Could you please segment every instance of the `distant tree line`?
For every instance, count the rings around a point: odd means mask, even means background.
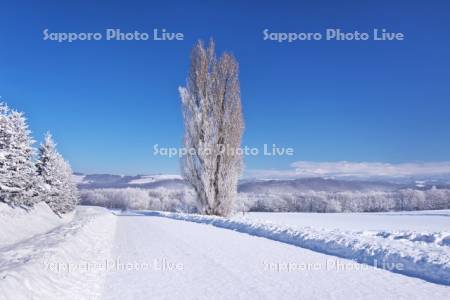
[[[86,205],[93,205],[106,207],[112,209],[156,210],[161,211],[188,212],[199,212],[198,205],[196,199],[196,195],[193,189],[186,188],[182,189],[169,189],[162,187],[153,189],[131,188],[111,188],[95,189],[81,190],[81,204]]]
[[[269,193],[239,193],[235,202],[234,211],[289,212],[375,212],[413,210],[450,209],[450,190],[434,188],[426,191],[410,189],[406,189],[395,191],[371,191],[367,192],[355,191],[336,192],[320,191],[313,191],[290,193],[273,192]],[[154,189],[132,188],[118,188],[81,190],[81,204],[96,205],[119,209],[140,209],[185,212],[200,212],[196,199],[197,195],[193,189],[186,188],[182,189],[170,189],[161,187]]]
[[[425,191],[412,189],[404,189],[396,191],[370,191],[366,192],[356,191],[332,192],[324,191],[312,191],[292,193],[241,193],[240,197],[243,210],[248,211],[287,212],[375,212],[398,211],[450,209],[450,190],[433,188]]]

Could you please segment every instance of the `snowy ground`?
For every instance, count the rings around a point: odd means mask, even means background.
[[[39,234],[14,244],[0,246],[0,299],[348,299],[447,299],[450,292],[450,285],[439,284],[377,268],[300,247],[292,243],[273,240],[306,227],[295,221],[295,215],[283,218],[281,214],[274,215],[273,224],[254,219],[270,219],[272,214],[256,214],[232,219],[208,218],[176,214],[164,214],[152,212],[129,212],[116,216],[101,208],[79,207],[73,220],[57,226],[48,232]],[[449,229],[440,225],[429,225],[432,231]],[[368,226],[356,228],[360,230],[372,230],[376,227]],[[427,223],[440,222],[431,215]],[[244,224],[251,224],[251,228],[260,230],[252,232]],[[292,224],[292,230],[285,231],[287,223]],[[272,235],[261,237],[272,228]],[[390,230],[395,227],[377,227]],[[432,245],[446,249],[448,246]],[[322,232],[318,225],[316,233]],[[329,219],[323,223],[332,224]],[[80,268],[88,263],[90,267]]]
[[[366,230],[371,230],[380,231],[384,230],[397,231],[418,231],[423,232],[450,231],[450,210],[434,210],[429,211],[411,211],[397,212],[375,213],[246,213],[244,217],[254,220],[260,220],[271,221],[278,224],[284,225],[301,226],[301,227],[310,226],[319,229]]]
[[[40,233],[46,232],[73,219],[73,213],[68,214],[61,218],[54,214],[48,206],[44,202],[36,204],[30,211],[18,208],[14,209],[5,203],[0,202],[0,247],[19,242],[20,241],[34,236]]]
[[[55,226],[51,230],[39,233],[13,244],[0,244],[0,299],[14,300],[25,299],[98,299],[102,295],[105,273],[99,268],[90,266],[94,263],[101,263],[105,260],[110,258],[110,250],[113,240],[115,230],[116,218],[103,208],[89,207],[78,207],[72,220]],[[42,209],[30,211],[28,217],[30,227],[35,226],[38,220],[42,220]],[[47,208],[47,218],[51,219],[55,216]]]

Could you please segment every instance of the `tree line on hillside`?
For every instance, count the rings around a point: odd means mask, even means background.
[[[35,142],[32,137],[25,117],[23,113],[9,108],[5,103],[0,103],[0,200],[14,207],[30,207],[41,201],[45,201],[56,214],[62,214],[73,210],[79,199],[78,190],[72,179],[72,171],[69,164],[58,151],[50,133],[46,134],[44,141],[37,151],[33,146]]]
[[[336,192],[322,191],[286,192],[254,193],[239,193],[234,203],[233,211],[239,212],[243,211],[276,212],[322,212],[326,213],[341,212],[375,212],[450,209],[450,190],[433,188],[428,190],[403,189],[395,191],[350,191]],[[157,210],[179,212],[201,212],[201,208],[199,209],[195,190],[190,188],[174,189],[160,187],[155,189],[133,188],[110,188],[81,190],[81,203],[85,205],[96,205],[116,209]]]
[[[343,212],[377,212],[400,211],[429,210],[450,209],[450,190],[433,188],[425,191],[412,189],[408,188],[395,191],[344,191],[340,192],[318,191],[311,191],[288,193],[239,193],[239,199],[243,210],[248,211],[271,212],[320,212],[324,213]]]
[[[160,187],[152,189],[134,188],[115,188],[83,189],[80,192],[82,205],[90,205],[101,206],[112,209],[119,209],[124,210],[128,209],[141,210],[151,210],[166,211],[195,213],[199,211],[194,190],[189,188],[175,189],[171,189]]]

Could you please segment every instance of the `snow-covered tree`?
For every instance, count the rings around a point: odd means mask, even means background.
[[[141,209],[158,210],[180,212],[196,212],[195,193],[191,188],[171,188],[160,187],[152,189],[132,188],[113,188],[87,189],[81,190],[81,205],[97,205],[110,208],[131,209]]]
[[[78,193],[76,185],[73,181],[72,176],[72,171],[70,166],[57,151],[56,146],[50,133],[47,133],[44,140],[39,149],[39,156],[36,165],[38,174],[42,179],[44,185],[45,195],[44,199],[49,206],[53,209],[53,211],[59,214],[73,210],[78,201]]]
[[[214,43],[211,39],[208,49],[204,47],[202,42],[198,42],[193,49],[191,55],[191,65],[186,87],[179,88],[182,104],[185,130],[184,135],[184,143],[187,153],[182,159],[182,172],[184,177],[194,188],[198,196],[200,211],[205,214],[226,215],[231,213],[237,192],[237,183],[242,167],[242,156],[239,150],[244,126],[241,108],[240,89],[238,75],[238,64],[234,57],[228,53],[224,53],[220,58],[216,57]]]
[[[11,140],[12,130],[9,117],[9,109],[7,105],[3,103],[0,103],[0,196],[1,201],[6,202],[10,200],[10,194],[9,183],[11,179],[11,175],[10,166],[8,158],[11,152],[11,146],[10,148]]]
[[[25,117],[21,112],[10,110],[6,104],[0,103],[0,200],[11,205],[23,205],[30,206],[39,200],[39,185],[37,184],[36,169],[34,163],[34,157],[35,151],[33,147],[34,140],[31,137]]]

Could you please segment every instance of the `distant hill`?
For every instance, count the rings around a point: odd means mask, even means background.
[[[404,187],[404,185],[386,182],[370,181],[355,181],[319,178],[300,178],[302,179],[282,180],[259,180],[243,182],[239,186],[239,191],[242,192],[265,193],[278,192],[284,192],[319,191],[337,192],[348,191],[392,191]]]
[[[105,174],[88,174],[88,175],[77,173],[73,175],[80,189],[114,188],[138,187],[152,189],[152,188],[163,187],[171,189],[183,188],[186,184],[184,180],[178,175],[168,175],[164,174],[150,175],[144,175],[128,176]]]
[[[354,191],[393,191],[406,188],[412,188],[422,190],[427,190],[434,186],[441,188],[450,188],[449,184],[447,184],[431,181],[417,181],[401,182],[377,180],[365,180],[333,179],[317,178],[282,179],[272,180],[244,179],[240,181],[238,188],[239,192],[265,193],[286,193],[312,191],[326,191],[331,192]],[[105,174],[87,174],[75,173],[74,178],[80,189],[116,188],[139,187],[139,188],[152,189],[162,187],[169,189],[181,189],[189,186],[180,175],[161,174],[128,176]]]

